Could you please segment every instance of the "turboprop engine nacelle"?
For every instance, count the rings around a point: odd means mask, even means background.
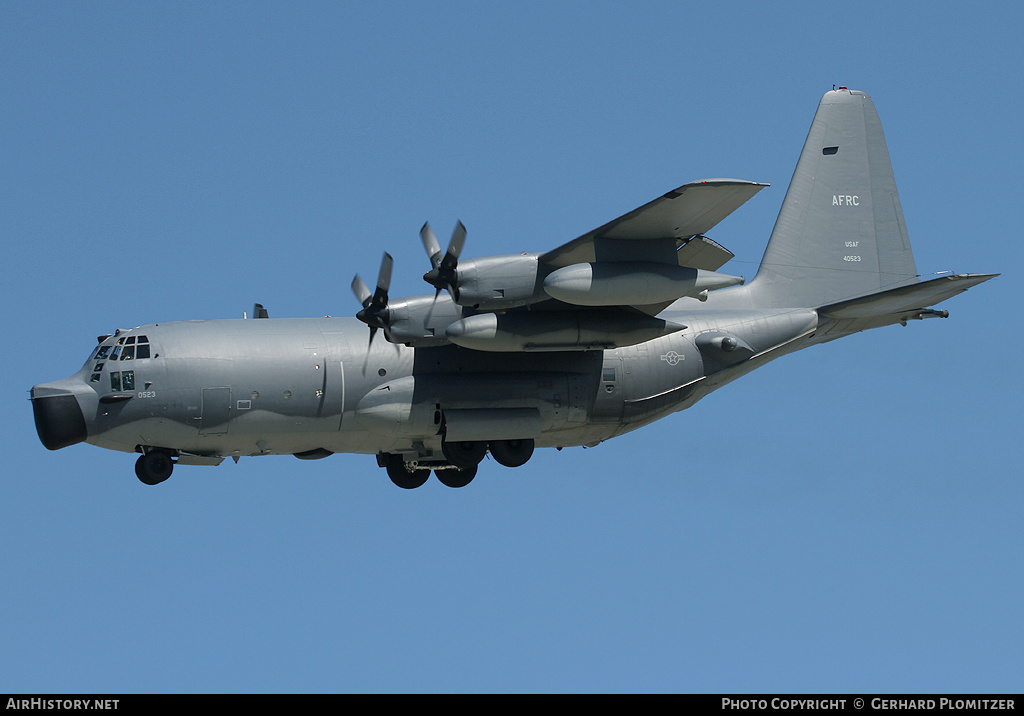
[[[456,305],[446,293],[441,292],[436,296],[416,296],[389,302],[387,317],[388,323],[387,337],[389,341],[417,347],[436,346],[446,344],[445,329],[448,325],[462,317],[463,310],[461,306]]]
[[[543,288],[548,295],[564,302],[582,306],[645,305],[673,301],[684,296],[700,297],[706,291],[742,284],[743,278],[705,270],[648,262],[618,262],[614,263],[585,263],[575,264],[555,270],[544,279]]]
[[[484,313],[461,319],[448,326],[445,336],[454,344],[476,350],[496,352],[525,351],[559,351],[604,349],[635,345],[684,329],[685,326],[642,314],[628,313],[620,309],[589,311],[541,311],[504,314]]]
[[[506,309],[530,304],[546,298],[538,282],[539,253],[524,253],[509,255],[491,256],[461,261],[457,268],[458,304],[486,310]]]

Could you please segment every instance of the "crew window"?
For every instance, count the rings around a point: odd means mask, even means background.
[[[103,345],[105,346],[100,346],[96,354],[95,359],[99,360],[104,359],[108,356],[111,347],[108,345]]]
[[[125,345],[120,356],[120,360],[142,359],[151,357],[151,348],[146,335],[141,335],[137,336],[130,336],[125,339]]]
[[[92,373],[90,377],[90,383],[96,383],[100,382],[101,374],[99,373]]]
[[[115,371],[110,373],[111,390],[115,392],[124,391],[130,391],[134,390],[134,371]]]

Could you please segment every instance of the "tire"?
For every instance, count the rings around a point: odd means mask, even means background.
[[[385,468],[388,475],[392,482],[397,486],[404,489],[414,489],[423,485],[429,477],[431,471],[427,470],[410,470],[402,459],[400,455],[388,454],[386,458]]]
[[[523,439],[521,440],[514,440],[492,441],[490,445],[490,452],[496,462],[507,467],[518,467],[523,465],[531,458],[534,451],[535,443],[533,439]]]
[[[459,488],[464,487],[472,481],[478,470],[477,466],[467,468],[436,470],[434,471],[439,481],[446,486],[452,488]]]
[[[464,469],[475,467],[482,461],[487,451],[487,443],[481,442],[452,442],[442,441],[442,452],[449,463]]]
[[[173,472],[174,462],[169,453],[158,450],[154,450],[139,456],[135,466],[135,472],[140,481],[148,485],[156,485],[168,479]]]

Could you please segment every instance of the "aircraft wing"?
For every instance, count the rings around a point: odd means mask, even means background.
[[[541,256],[539,261],[556,268],[581,263],[631,261],[646,261],[714,271],[734,256],[730,251],[701,235],[712,228],[768,184],[732,179],[708,179],[688,183],[573,240]]]

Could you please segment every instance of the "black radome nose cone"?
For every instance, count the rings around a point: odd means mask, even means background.
[[[56,450],[84,441],[87,436],[87,428],[82,411],[74,394],[33,398],[32,403],[37,432],[42,443],[48,450]]]

